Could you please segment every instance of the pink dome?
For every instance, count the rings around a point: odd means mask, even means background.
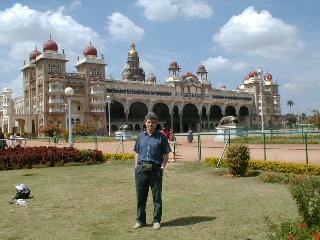
[[[266,76],[268,80],[272,80],[273,76],[269,73],[270,74],[266,74],[268,75]]]
[[[183,76],[184,78],[191,77],[195,77],[195,75],[191,72],[186,72]]]
[[[173,61],[171,62],[169,67],[172,68],[179,68],[179,67],[176,61]]]
[[[86,47],[83,52],[84,56],[88,57],[87,56],[89,55],[97,57],[97,49],[91,45],[91,41],[89,44],[90,45]]]
[[[201,64],[198,69],[200,71],[205,71],[206,70],[204,65]]]
[[[51,35],[50,34],[48,41],[43,44],[43,51],[52,51],[57,52],[58,50],[58,46],[56,42],[51,39]]]
[[[249,72],[248,76],[250,77],[248,78],[253,78],[259,75],[257,73],[256,71],[251,71],[252,72]]]
[[[29,60],[32,61],[37,59],[35,58],[41,54],[41,52],[36,49],[38,48],[35,48],[29,55]]]

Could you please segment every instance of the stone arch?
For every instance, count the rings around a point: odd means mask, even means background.
[[[126,122],[125,112],[124,107],[122,103],[117,101],[112,101],[112,103],[110,105],[110,110],[111,120],[114,122]],[[106,106],[106,119],[108,119],[108,103]]]
[[[242,106],[241,108],[240,106],[239,113],[239,119],[240,121],[244,121],[247,116],[249,116],[249,110],[246,106]]]
[[[154,113],[158,116],[158,122],[167,126],[168,124],[170,127],[170,115],[169,108],[165,103],[159,102],[155,104],[152,109]]]
[[[128,117],[129,121],[138,122],[143,122],[145,117],[146,116],[148,112],[148,108],[146,104],[141,102],[134,102],[130,105],[129,109],[129,113]]]
[[[115,132],[116,131],[118,130],[118,126],[114,124],[111,124],[111,131]]]
[[[181,131],[180,126],[179,110],[179,107],[176,105],[174,105],[173,108],[173,132],[179,132]]]
[[[204,121],[208,120],[207,119],[207,114],[206,107],[204,106],[202,106],[201,116],[201,120]]]
[[[194,130],[194,131],[198,129],[197,126],[199,122],[199,115],[197,107],[193,104],[189,103],[185,105],[184,105],[182,113],[182,121],[183,131],[186,132],[190,129]]]
[[[226,107],[225,112],[225,116],[232,116],[236,117],[237,116],[235,107],[231,105],[230,105]]]
[[[222,117],[223,116],[222,112],[221,107],[217,105],[214,105],[210,107],[210,110],[209,119],[213,121],[215,120],[219,121]]]
[[[140,131],[141,129],[140,125],[138,124],[137,123],[134,127],[135,132],[136,131]]]

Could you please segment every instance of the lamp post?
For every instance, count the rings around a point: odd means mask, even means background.
[[[108,135],[110,139],[111,133],[111,118],[110,109],[110,105],[112,101],[112,100],[111,98],[108,94],[105,101],[107,103],[108,109],[108,124],[109,126],[108,131]]]
[[[68,104],[65,103],[64,109],[66,114],[65,121],[65,128],[67,131],[68,127]]]
[[[71,98],[74,94],[74,90],[70,87],[67,87],[65,90],[65,95],[67,96],[68,102],[68,120],[69,136],[69,147],[73,147],[73,140],[72,133],[71,116]]]
[[[260,91],[261,107],[261,113],[260,111],[261,117],[261,130],[263,134],[264,131],[264,117],[263,100],[263,81],[262,83],[263,79],[263,73],[262,69],[258,69],[257,72],[259,76],[260,84]]]
[[[36,137],[40,136],[39,135],[39,113],[40,109],[38,105],[34,106],[34,111],[33,109],[35,116],[36,114],[36,118],[35,131]]]

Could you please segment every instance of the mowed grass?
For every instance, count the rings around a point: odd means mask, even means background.
[[[0,171],[0,239],[34,239],[57,239],[61,240],[72,239],[82,240],[95,239],[193,239],[220,239],[226,240],[265,239],[266,228],[264,219],[265,215],[278,222],[280,217],[285,218],[298,216],[295,204],[291,197],[287,186],[279,184],[266,184],[258,181],[257,177],[247,177],[239,178],[214,174],[215,169],[192,163],[170,163],[164,173],[163,198],[163,213],[162,228],[158,231],[152,230],[152,214],[153,208],[151,194],[149,193],[147,211],[148,227],[136,230],[132,229],[135,219],[136,206],[133,162],[114,162],[106,164],[89,166],[77,166],[4,171]],[[29,205],[25,207],[9,204],[8,200],[15,195],[14,185],[18,183],[24,183],[31,188],[33,198],[29,200]]]

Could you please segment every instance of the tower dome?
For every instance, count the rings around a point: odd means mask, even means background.
[[[50,34],[48,41],[43,44],[43,51],[46,52],[57,52],[58,50],[58,46],[56,42],[51,39],[51,35]]]
[[[172,68],[179,68],[179,67],[176,61],[173,61],[171,62],[169,67]]]
[[[268,81],[269,80],[272,80],[273,78],[273,77],[269,72],[266,77]]]
[[[41,52],[37,50],[37,46],[29,55],[29,60],[32,61],[36,60],[36,57],[40,55],[41,53]]]
[[[147,78],[147,82],[152,83],[156,83],[156,77],[154,73],[150,73]]]
[[[192,78],[196,78],[196,76],[191,72],[186,72],[183,76],[183,78],[187,78],[191,77]]]
[[[198,69],[198,72],[205,72],[206,71],[205,66],[201,64]]]
[[[132,41],[130,46],[131,48],[129,52],[128,53],[129,57],[138,57],[138,54],[135,48],[135,43]]]
[[[89,56],[93,57],[97,57],[97,50],[93,45],[92,47],[91,41],[88,46],[84,49],[83,53],[85,57],[91,57]]]
[[[253,78],[258,76],[257,72],[253,70],[254,71],[249,72],[248,76],[250,77],[248,78]]]

